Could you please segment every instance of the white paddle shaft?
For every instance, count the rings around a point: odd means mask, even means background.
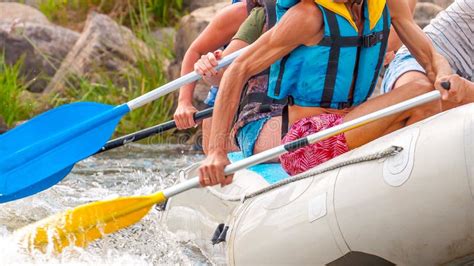
[[[128,102],[127,104],[130,110],[133,110],[138,108],[163,96],[168,94],[176,90],[185,85],[198,80],[202,77],[194,71],[181,77],[164,85],[153,90],[143,95]],[[223,58],[214,69],[218,70],[229,65],[241,54],[249,47],[245,47]]]
[[[350,130],[356,128],[360,127],[374,121],[412,108],[440,98],[441,96],[438,91],[433,91],[402,102],[360,117],[355,119],[333,127],[307,136],[289,143],[282,145],[276,147],[252,156],[231,164],[226,167],[224,171],[226,175],[232,174],[239,170],[244,169],[269,160],[276,158],[282,154],[305,146]],[[164,195],[168,198],[175,195],[190,189],[200,187],[199,177],[195,177],[188,180],[169,188],[168,188],[163,191]]]

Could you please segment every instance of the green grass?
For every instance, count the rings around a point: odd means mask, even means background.
[[[100,83],[95,83],[83,78],[76,77],[64,95],[60,98],[56,98],[52,100],[53,104],[57,106],[67,103],[78,101],[89,101],[114,105],[125,103],[167,82],[165,77],[161,68],[162,60],[155,55],[148,59],[142,58],[137,63],[137,69],[132,69],[119,77],[111,73],[103,72],[97,74],[101,76]],[[174,97],[170,95],[161,98],[130,113],[123,118],[116,131],[114,136],[119,136],[131,133],[171,119]],[[127,82],[127,86],[118,86],[115,81],[118,78]],[[163,137],[156,140],[158,142],[168,138],[171,134],[165,134]]]
[[[132,26],[134,19],[131,15],[141,9],[140,13],[145,12],[148,19],[146,22],[152,27],[174,25],[183,13],[183,0],[117,0],[113,1],[109,0],[38,0],[38,9],[45,14],[52,22],[57,24],[78,30],[82,27],[82,24],[90,11],[94,10],[100,13],[106,14],[113,18],[121,21],[124,26]]]
[[[126,16],[118,19],[121,21],[128,20],[127,22],[135,35],[147,44],[151,51],[151,55],[146,56],[136,50],[137,61],[133,67],[128,71],[124,71],[120,73],[112,73],[100,69],[94,70],[94,83],[90,78],[82,77],[72,77],[66,86],[65,94],[51,100],[52,104],[55,106],[76,101],[90,101],[115,105],[124,103],[166,83],[167,81],[164,73],[163,62],[174,56],[170,41],[158,42],[152,37],[152,27],[150,21],[149,1],[143,0],[139,0],[134,9],[130,9]],[[125,116],[121,121],[114,135],[119,136],[131,133],[144,128],[152,126],[171,119],[174,103],[174,95],[169,95],[159,99],[136,110]],[[159,142],[168,141],[172,135],[169,133],[153,139],[154,142]]]
[[[16,122],[30,118],[32,114],[31,113],[34,108],[33,103],[24,101],[20,99],[22,93],[26,88],[27,84],[20,74],[20,70],[23,63],[23,59],[19,60],[13,65],[8,65],[5,61],[4,54],[0,54],[0,116],[2,116],[8,127],[12,127]]]

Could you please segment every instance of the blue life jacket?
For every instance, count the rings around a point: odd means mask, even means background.
[[[356,26],[344,4],[340,3],[335,3],[331,0],[315,0],[316,4],[321,11],[324,19],[324,36],[319,44],[312,46],[300,46],[271,66],[269,82],[269,96],[276,99],[283,99],[289,97],[295,105],[310,107],[319,107],[341,109],[358,105],[366,101],[373,91],[385,56],[391,21],[385,0],[365,0],[363,4],[364,26],[362,35],[360,37]],[[277,14],[278,20],[285,14],[287,10],[299,2],[298,0],[277,0]]]

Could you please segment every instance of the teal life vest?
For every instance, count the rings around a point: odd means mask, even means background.
[[[388,8],[384,0],[365,0],[363,4],[364,26],[362,37],[358,32],[353,21],[348,20],[349,13],[343,4],[335,3],[331,0],[315,0],[316,4],[321,11],[324,19],[324,37],[316,46],[300,46],[273,64],[270,70],[269,87],[268,96],[277,99],[289,98],[295,105],[310,107],[319,107],[341,109],[359,105],[367,100],[374,90],[383,61],[385,55],[391,23]],[[288,9],[299,2],[298,0],[278,0],[276,9],[278,21],[285,14]],[[373,15],[373,10],[378,10],[379,15]],[[334,12],[329,9],[335,10],[341,14]],[[372,15],[368,16],[371,9]]]

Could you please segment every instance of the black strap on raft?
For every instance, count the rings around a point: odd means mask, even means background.
[[[222,224],[219,224],[213,234],[211,241],[212,244],[215,245],[226,241],[226,237],[229,226],[224,225],[226,224],[220,223]]]

